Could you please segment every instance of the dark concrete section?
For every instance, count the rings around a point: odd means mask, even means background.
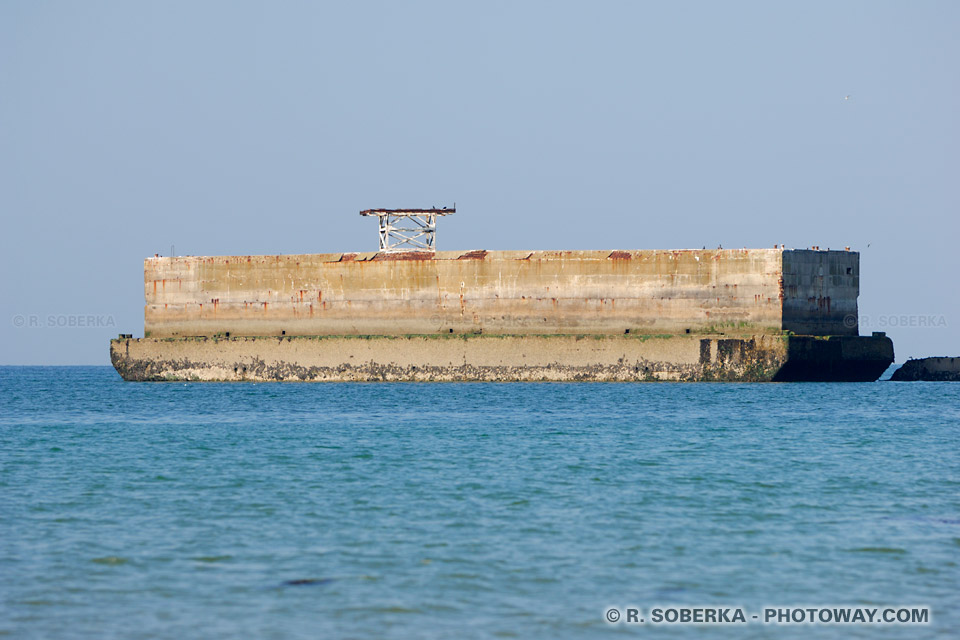
[[[793,250],[783,252],[781,300],[783,309],[783,329],[798,335],[821,336],[858,336],[859,253],[847,251]]]
[[[791,336],[788,340],[786,361],[772,379],[776,382],[872,382],[877,380],[894,360],[893,342],[883,334],[869,337],[847,336]]]
[[[960,357],[931,357],[920,359],[911,359],[893,373],[890,381],[953,381],[960,382]]]

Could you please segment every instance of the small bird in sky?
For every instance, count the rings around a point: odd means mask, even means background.
[[[851,95],[847,95],[844,97],[844,101],[850,101],[852,97]]]

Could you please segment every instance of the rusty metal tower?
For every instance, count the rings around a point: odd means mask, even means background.
[[[361,211],[360,216],[377,216],[379,224],[379,250],[385,252],[412,251],[435,251],[436,217],[453,214],[457,209],[453,208],[405,209],[370,209]]]

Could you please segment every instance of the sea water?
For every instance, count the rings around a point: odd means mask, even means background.
[[[298,384],[124,383],[111,368],[2,367],[0,371],[0,634],[30,638],[341,638],[838,637],[956,637],[960,625],[960,383],[796,384],[486,384]],[[819,625],[631,625],[604,621],[609,608],[740,607],[750,616],[764,607],[839,606],[929,606],[931,623],[919,626]]]

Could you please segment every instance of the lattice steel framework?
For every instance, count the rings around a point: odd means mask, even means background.
[[[453,214],[457,209],[453,208],[409,209],[370,209],[359,212],[361,216],[377,216],[379,225],[379,250],[385,252],[410,251],[435,251],[436,217]]]

